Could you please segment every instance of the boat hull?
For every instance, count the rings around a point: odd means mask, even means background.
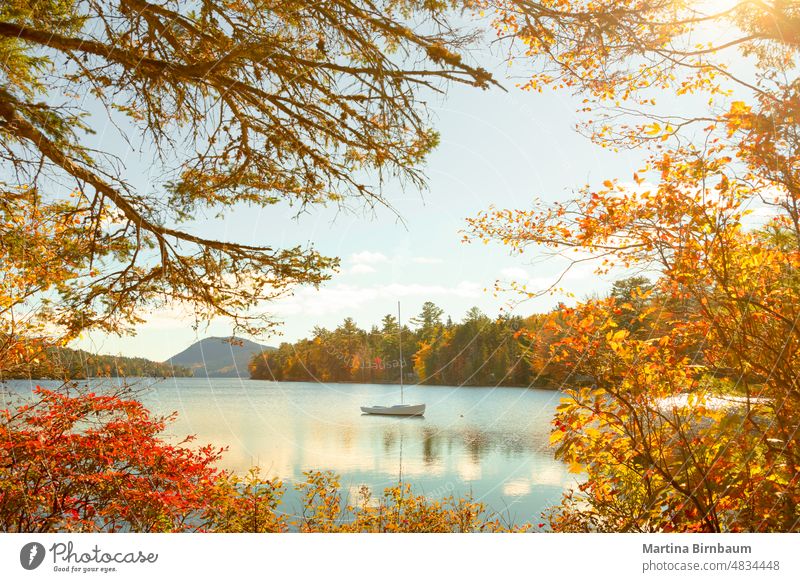
[[[385,406],[364,406],[360,407],[362,413],[376,415],[399,416],[420,416],[424,415],[426,404],[401,404],[403,405]]]

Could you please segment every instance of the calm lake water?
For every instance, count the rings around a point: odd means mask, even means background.
[[[398,418],[362,415],[358,406],[400,402],[398,385],[287,383],[233,379],[178,378],[162,380],[128,379],[145,390],[142,399],[151,410],[162,413],[178,412],[178,420],[168,428],[171,436],[197,435],[197,442],[229,447],[222,464],[224,468],[243,472],[256,463],[270,475],[283,478],[288,490],[282,510],[292,513],[297,510],[297,496],[291,492],[293,482],[303,480],[302,472],[309,469],[332,470],[340,475],[345,494],[355,495],[362,484],[378,491],[397,482],[400,475],[402,450],[402,477],[418,491],[436,498],[469,494],[515,523],[527,521],[539,522],[542,510],[559,502],[563,489],[575,483],[575,476],[568,473],[565,466],[554,459],[548,443],[550,423],[561,392],[524,388],[414,386],[405,389],[405,402],[427,404],[424,418]],[[4,384],[14,392],[27,395],[35,384],[53,388],[58,383],[15,381]]]

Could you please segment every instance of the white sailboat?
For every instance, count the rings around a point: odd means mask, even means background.
[[[398,416],[420,416],[424,415],[426,404],[404,404],[404,397],[403,359],[402,344],[402,330],[400,310],[400,304],[398,301],[398,330],[400,361],[400,377],[401,403],[390,406],[383,406],[379,405],[373,406],[364,406],[360,407],[363,414]]]

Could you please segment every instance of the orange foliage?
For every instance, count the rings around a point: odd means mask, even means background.
[[[795,68],[800,15],[797,4],[742,2],[717,13],[694,2],[551,1],[532,3],[504,0],[484,2],[495,11],[497,30],[524,43],[524,56],[537,67],[525,88],[569,87],[585,95],[583,111],[594,115],[584,126],[599,145],[611,148],[646,146],[650,152],[646,165],[632,173],[631,183],[607,178],[598,187],[585,186],[577,199],[531,210],[490,209],[469,221],[473,237],[501,242],[518,254],[531,246],[555,250],[578,249],[597,258],[597,273],[609,273],[616,268],[637,268],[656,277],[654,296],[635,310],[613,298],[585,301],[566,313],[551,355],[594,380],[592,387],[573,387],[559,409],[551,438],[559,456],[586,475],[586,482],[551,513],[552,526],[560,531],[796,531],[800,526],[800,449],[796,436],[800,423],[800,241],[800,143],[796,136],[800,102]],[[657,108],[656,98],[667,93],[677,98],[690,93],[708,97],[708,108],[673,116]],[[743,79],[729,72],[723,54],[737,48],[753,70],[753,79]],[[688,47],[689,36],[718,25],[725,41]],[[634,326],[619,326],[619,315],[627,310],[642,319]],[[760,205],[766,220],[747,216]]]

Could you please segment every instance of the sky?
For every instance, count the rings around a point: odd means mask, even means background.
[[[500,55],[485,54],[479,60],[505,88],[482,90],[467,86],[452,85],[446,95],[432,97],[428,103],[442,142],[424,167],[429,183],[424,192],[392,182],[386,186],[386,196],[403,221],[387,209],[344,213],[334,208],[315,208],[298,218],[294,209],[278,205],[267,209],[237,208],[222,220],[200,220],[192,226],[204,235],[255,245],[288,246],[312,244],[325,255],[341,257],[341,268],[319,289],[300,287],[292,295],[263,306],[280,321],[273,334],[251,339],[270,346],[308,336],[315,326],[334,327],[350,316],[363,328],[378,323],[383,315],[394,312],[400,300],[404,321],[418,312],[423,301],[433,301],[457,322],[474,305],[493,317],[517,298],[510,294],[494,294],[495,281],[527,281],[530,288],[547,288],[557,277],[565,263],[545,259],[538,253],[512,257],[502,246],[462,242],[465,219],[489,207],[528,208],[536,198],[546,201],[568,199],[581,186],[615,177],[627,182],[643,160],[637,152],[608,153],[575,131],[580,100],[564,91],[524,92],[514,86],[524,69],[507,70]],[[203,337],[230,335],[230,323],[220,320],[193,330],[193,318],[178,310],[163,310],[144,314],[146,322],[137,327],[135,335],[120,337],[89,333],[73,345],[94,352],[165,360]],[[596,277],[590,265],[571,270],[562,284],[578,297],[608,291],[612,279]],[[147,165],[132,150],[124,156],[130,181],[158,188],[159,176],[147,174]],[[523,315],[546,310],[563,297],[546,297],[514,306],[512,312]],[[110,130],[97,138],[102,147],[122,147]]]

